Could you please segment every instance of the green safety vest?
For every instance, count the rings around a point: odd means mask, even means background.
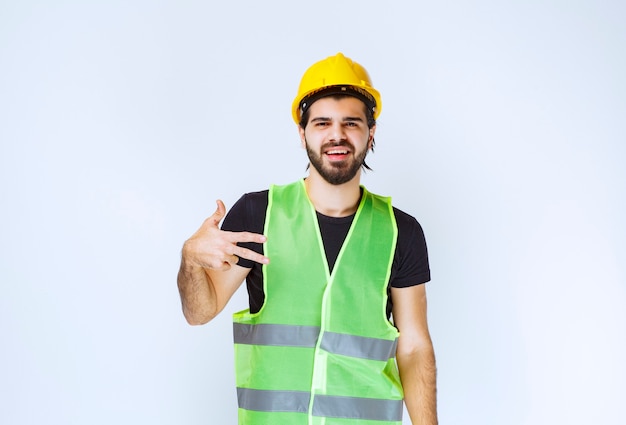
[[[263,249],[272,262],[263,267],[265,300],[260,312],[251,315],[247,309],[234,315],[235,364],[240,425],[401,425],[403,410],[403,392],[395,360],[398,332],[386,317],[387,289],[397,238],[397,229],[390,199],[371,194],[363,188],[363,195],[350,229],[331,274],[328,267],[315,210],[307,196],[304,181],[300,180],[292,185],[270,187],[264,231],[268,238]]]

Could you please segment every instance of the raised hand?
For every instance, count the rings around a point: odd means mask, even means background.
[[[229,270],[231,266],[237,263],[239,257],[263,264],[270,263],[268,258],[252,250],[238,246],[237,243],[248,242],[263,243],[267,239],[264,235],[248,232],[234,232],[224,231],[219,228],[219,224],[226,214],[226,209],[224,204],[221,200],[217,200],[217,209],[213,215],[206,219],[202,225],[185,243],[183,247],[183,257],[188,264],[202,267],[206,269],[224,271]]]

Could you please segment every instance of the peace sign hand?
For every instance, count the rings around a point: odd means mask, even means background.
[[[237,243],[244,242],[264,243],[267,239],[264,235],[248,232],[236,232],[224,231],[219,228],[219,224],[226,214],[226,209],[224,204],[221,200],[217,200],[217,209],[213,215],[206,219],[200,228],[183,244],[183,255],[187,263],[193,264],[207,269],[223,271],[229,270],[233,264],[237,264],[239,258],[244,258],[262,264],[270,263],[268,258],[252,250],[237,245]]]

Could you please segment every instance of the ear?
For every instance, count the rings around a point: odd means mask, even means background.
[[[304,148],[306,148],[306,144],[305,131],[299,124],[298,126],[298,131],[300,136],[301,142],[301,146]]]
[[[373,147],[373,142],[375,134],[376,129],[376,125],[373,126],[373,127],[369,129],[368,148],[368,150],[371,150]]]

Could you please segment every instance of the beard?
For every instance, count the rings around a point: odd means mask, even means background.
[[[323,154],[313,151],[305,139],[307,153],[311,164],[324,180],[333,185],[339,185],[352,180],[363,165],[368,152],[367,148],[360,152],[355,152],[354,147],[347,142],[339,143],[331,143],[321,146],[320,153],[331,147],[347,146],[354,153],[355,157],[339,162],[334,162],[324,163]]]

